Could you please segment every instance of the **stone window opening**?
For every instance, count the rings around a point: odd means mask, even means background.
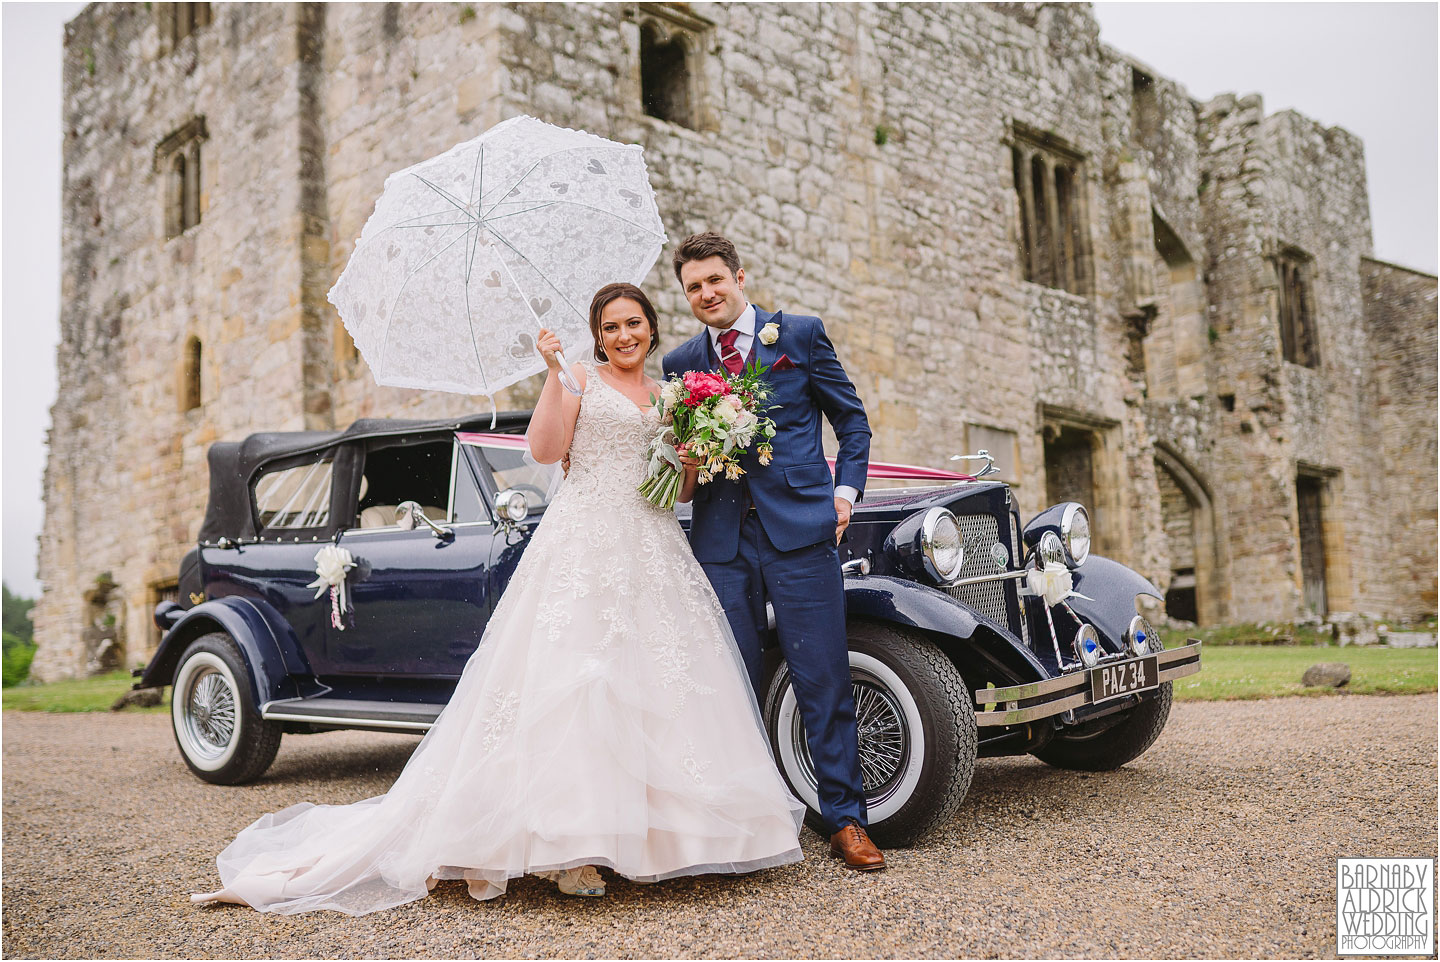
[[[1286,361],[1312,368],[1319,368],[1319,354],[1314,321],[1313,298],[1310,281],[1311,259],[1297,249],[1290,248],[1283,251],[1275,258],[1278,286],[1278,310],[1283,356]]]
[[[706,21],[675,6],[657,3],[639,4],[639,70],[641,107],[646,115],[676,125],[694,129],[702,128],[702,80],[700,66],[701,53],[705,48],[705,36],[711,25]]]
[[[182,413],[199,408],[202,403],[201,378],[203,352],[201,339],[193,335],[187,339],[184,349],[180,382],[180,401],[179,408]]]
[[[166,206],[165,213],[167,238],[177,236],[184,232],[187,207],[185,194],[189,180],[187,176],[187,161],[184,153],[178,153],[171,159],[166,181]]]
[[[162,178],[165,234],[167,239],[178,236],[201,222],[202,165],[201,146],[207,135],[203,116],[191,120],[165,138],[155,149],[155,170]]]
[[[1080,155],[1058,144],[1052,136],[1023,134],[1017,127],[1011,149],[1014,186],[1019,200],[1019,256],[1024,280],[1081,295],[1089,294],[1091,283],[1091,256],[1085,224],[1083,161]]]

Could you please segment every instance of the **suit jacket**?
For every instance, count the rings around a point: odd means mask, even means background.
[[[764,375],[772,389],[770,417],[776,422],[773,463],[762,467],[752,449],[742,456],[743,481],[727,481],[720,477],[696,488],[691,529],[692,548],[700,562],[725,562],[734,558],[738,550],[740,523],[752,501],[766,533],[777,548],[785,552],[832,539],[837,521],[834,505],[834,484],[849,485],[863,493],[867,472],[871,432],[864,408],[818,317],[757,311],[753,359],[768,369]],[[692,370],[720,369],[707,329],[665,355],[661,366],[666,377]],[[828,419],[839,443],[834,481],[823,451],[821,415]],[[778,324],[779,338],[767,346],[757,336],[768,323]],[[787,356],[795,368],[775,372],[772,365],[782,356]]]

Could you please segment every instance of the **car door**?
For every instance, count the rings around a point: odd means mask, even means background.
[[[418,681],[453,682],[478,644],[493,607],[493,580],[488,576],[494,530],[474,468],[453,436],[410,445],[416,473],[409,476],[403,456],[392,456],[392,468],[382,478],[377,466],[394,444],[366,452],[365,478],[388,489],[379,497],[383,504],[365,505],[377,495],[360,496],[355,524],[342,532],[337,543],[351,552],[357,565],[349,577],[351,611],[328,631],[325,664],[319,672],[358,697],[366,686],[401,677]],[[415,499],[441,516],[434,522],[447,533],[442,537],[422,523],[410,531],[392,522],[396,504]],[[431,494],[440,490],[433,461],[446,440],[449,463],[442,482],[447,491],[442,513],[433,510],[440,495],[408,497],[409,485]]]
[[[456,436],[463,441],[482,484],[487,502],[492,505],[500,493],[517,491],[525,496],[528,512],[527,517],[516,525],[498,525],[493,535],[489,574],[494,596],[498,598],[507,585],[533,532],[543,520],[546,509],[564,481],[563,472],[558,464],[543,465],[528,457],[526,444],[521,436],[477,433],[461,433]]]

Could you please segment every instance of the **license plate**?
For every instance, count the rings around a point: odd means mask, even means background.
[[[1089,673],[1092,690],[1092,700],[1096,703],[1125,695],[1158,687],[1158,658],[1153,656],[1092,668]]]

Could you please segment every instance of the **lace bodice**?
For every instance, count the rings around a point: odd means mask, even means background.
[[[604,381],[591,362],[581,362],[588,377],[570,448],[570,470],[561,493],[568,493],[566,500],[602,498],[617,506],[622,501],[628,511],[637,505],[649,505],[636,489],[646,476],[649,444],[659,429],[659,421],[652,408],[641,409],[629,398]]]

